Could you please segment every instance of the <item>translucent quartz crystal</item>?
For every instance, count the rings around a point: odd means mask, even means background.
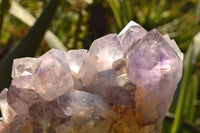
[[[83,62],[87,53],[87,50],[83,49],[79,49],[81,50],[71,50],[66,53],[67,57],[67,61],[69,64],[70,69],[72,73],[72,76],[74,84],[74,88],[76,89],[80,89],[82,87],[81,83],[79,79],[77,79],[79,71],[83,64]]]
[[[174,41],[169,39],[168,35],[162,36],[158,31],[154,29],[148,32],[138,24],[132,21],[118,34],[109,34],[98,39],[93,42],[89,51],[85,50],[71,50],[66,53],[63,51],[53,49],[38,58],[23,58],[14,60],[13,65],[12,77],[13,79],[11,85],[8,90],[4,89],[0,94],[0,104],[2,115],[0,126],[0,131],[3,133],[42,133],[46,132],[51,133],[141,133],[159,133],[162,126],[162,122],[171,103],[177,85],[182,75],[182,67],[183,55]]]
[[[49,101],[49,106],[53,112],[54,112],[56,116],[62,118],[66,118],[66,116],[64,112],[61,108],[58,102],[58,99],[56,99],[54,100],[50,102]]]
[[[32,75],[34,62],[36,61],[36,58],[24,57],[26,58],[16,59],[13,61],[12,77],[12,78],[16,78],[26,76]]]
[[[162,37],[170,44],[170,45],[175,52],[181,60],[182,61],[183,61],[184,55],[183,54],[178,47],[175,41],[170,39],[168,35],[167,34]]]
[[[97,95],[91,94],[86,92],[75,90],[73,90],[63,95],[58,98],[59,104],[61,108],[65,113],[68,116],[76,116],[92,118],[93,117],[99,117],[100,113],[104,114],[103,113],[105,112],[107,104]]]
[[[2,118],[1,116],[0,121],[0,131],[1,133],[4,128],[5,127],[12,121],[16,114],[13,110],[8,104],[7,99],[7,95],[8,89],[4,89],[0,94],[0,106]]]
[[[129,80],[139,88],[138,90],[140,94],[139,98],[143,104],[136,104],[136,108],[140,114],[142,111],[143,120],[144,124],[150,123],[154,122],[159,125],[163,120],[173,96],[174,92],[182,74],[182,62],[176,54],[171,48],[169,43],[161,36],[159,32],[154,29],[146,34],[148,35],[143,37],[141,41],[134,46],[134,49],[131,49],[128,53],[127,59],[128,67],[128,72]]]
[[[79,75],[82,82],[83,86],[87,86],[92,82],[94,74],[100,71],[106,70],[112,68],[112,63],[116,60],[120,58],[122,58],[123,54],[121,48],[120,43],[117,38],[117,34],[109,34],[94,41],[91,46],[85,58],[84,64],[80,70],[80,71]],[[88,76],[85,76],[86,75]]]
[[[43,100],[34,90],[28,89],[17,88],[14,86],[10,86],[9,91],[8,89],[7,99],[9,104],[16,113],[21,114],[27,114],[30,107],[32,105],[37,102],[42,102]]]
[[[26,58],[15,59],[13,62],[12,77],[13,79],[11,84],[14,86],[21,88],[25,88],[24,89],[28,88],[28,89],[32,88],[32,89],[34,88],[32,82],[33,84],[33,78],[32,73],[33,75],[33,70],[34,64],[36,60],[36,58],[24,57]]]
[[[127,26],[128,26],[128,28],[124,33],[123,31],[119,33],[118,38],[121,44],[121,46],[124,52],[125,52],[138,41],[142,38],[147,34],[147,32],[143,27],[138,24],[133,22],[132,20]]]
[[[83,90],[91,93],[99,95],[108,103],[112,105],[119,105],[117,106],[124,105],[130,107],[134,107],[134,98],[135,86],[131,84],[128,83],[127,75],[123,75],[119,76],[116,75],[114,70],[113,69],[109,69],[109,70],[99,72],[93,77],[97,80],[95,80],[91,83],[89,87],[87,87],[83,88]]]
[[[67,92],[73,89],[73,81],[71,72],[68,64],[66,55],[64,51],[62,51],[53,49],[51,50],[42,56],[38,58],[36,62],[35,62],[33,75],[34,77],[34,84],[36,89],[35,91],[42,96],[45,100],[50,101]]]
[[[79,73],[81,67],[83,63],[83,61],[87,53],[87,50],[83,49],[79,49],[81,50],[71,50],[67,52],[67,60],[69,64],[70,70],[76,74],[78,74],[78,71]]]

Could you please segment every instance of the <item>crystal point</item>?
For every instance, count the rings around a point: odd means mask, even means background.
[[[88,50],[82,49],[78,50],[71,50],[67,52],[67,61],[68,59],[69,66],[72,72],[76,73],[77,74],[80,70],[81,67],[83,63],[83,61],[86,55],[87,51]]]
[[[16,59],[13,61],[12,73],[12,77],[13,79],[11,85],[20,88],[32,89],[34,88],[33,85],[33,77],[32,73],[33,75],[34,64],[36,60],[36,58],[24,57],[26,58]]]
[[[128,73],[130,81],[138,87],[138,92],[142,95],[138,98],[144,103],[136,106],[140,111],[142,107],[142,112],[143,118],[145,123],[156,121],[159,123],[163,120],[173,96],[174,92],[181,77],[182,73],[182,62],[162,36],[156,30],[152,30],[145,36],[143,38],[139,43],[135,45],[134,49],[130,50],[127,57],[128,65]]]
[[[143,27],[138,24],[132,23],[131,25],[126,28],[126,26],[124,30],[124,31],[119,33],[118,38],[120,42],[122,48],[125,53],[129,48],[130,50],[130,47],[134,46],[136,42],[143,38],[147,33],[147,32]]]
[[[73,80],[71,72],[70,74],[70,69],[68,64],[66,55],[64,51],[62,51],[53,49],[51,50],[39,58],[37,60],[35,63],[34,73],[33,74],[35,79],[34,82],[36,90],[34,90],[46,100],[49,101],[53,100],[57,97],[67,92],[68,91],[73,89]]]
[[[84,86],[85,86],[89,85],[92,81],[94,74],[100,71],[106,70],[112,68],[112,65],[114,61],[123,57],[123,55],[120,44],[117,38],[117,35],[115,34],[109,34],[98,39],[93,42],[85,58],[85,62],[84,62],[79,74],[80,78],[81,79]],[[88,76],[85,76],[86,75]]]
[[[12,78],[16,78],[18,77],[32,75],[34,62],[35,62],[36,58],[24,57],[26,58],[16,59],[13,61],[12,75]]]
[[[181,60],[182,61],[183,61],[184,55],[183,54],[178,47],[175,41],[170,39],[168,35],[167,34],[162,37],[169,43],[169,44],[178,56]]]

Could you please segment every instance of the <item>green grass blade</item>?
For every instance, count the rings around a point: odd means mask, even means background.
[[[184,120],[182,123],[183,123],[184,130],[185,129],[188,131],[190,131],[190,133],[200,133],[200,127],[189,121]],[[167,114],[166,118],[165,116],[165,121],[166,121],[170,123],[172,123],[174,120],[175,119],[173,114]],[[162,130],[162,133],[170,133],[172,132],[168,131]],[[176,132],[179,133],[183,133],[181,132]]]
[[[183,113],[184,107],[185,99],[187,95],[187,91],[190,80],[191,82],[192,74],[192,70],[197,57],[200,51],[200,32],[196,34],[193,40],[193,41],[192,45],[190,45],[187,51],[186,56],[184,63],[184,67],[185,69],[181,86],[181,88],[178,100],[176,111],[175,113],[176,117],[173,123],[171,131],[173,133],[178,133],[180,131],[180,127],[182,123],[184,115]]]
[[[184,120],[186,120],[192,122],[193,122],[194,117],[195,113],[195,100],[197,99],[198,89],[198,79],[196,74],[193,74],[191,78],[191,81],[189,86],[188,86],[186,99],[185,100],[184,115]],[[184,128],[182,131],[184,133],[188,133],[191,131],[189,131]]]
[[[130,0],[122,0],[120,4],[122,5],[120,5],[121,9],[120,7],[121,11],[121,18],[123,22],[123,26],[127,25],[129,21],[130,22],[133,18],[132,19],[133,16],[132,9],[133,11],[132,7],[133,9],[132,5],[133,6]]]
[[[121,14],[122,14],[121,19],[123,23],[123,26],[127,24],[128,22],[128,16],[126,2],[128,0],[122,0],[120,4],[120,8]]]
[[[133,11],[132,13],[133,8],[132,10],[133,6],[131,2],[131,0],[124,0],[125,2],[127,12],[127,16],[128,20],[127,19],[128,22],[132,20],[133,18]]]
[[[196,74],[193,74],[191,78],[190,86],[188,87],[187,96],[185,102],[184,117],[185,120],[188,120],[192,122],[193,118],[194,118],[195,106],[195,102],[197,98],[198,90],[198,79]]]
[[[180,92],[178,101],[177,106],[175,113],[176,116],[171,129],[171,133],[178,133],[180,129],[181,123],[182,125],[183,117],[184,101],[186,95],[187,89],[187,87],[189,83],[192,71],[192,65],[193,49],[193,45],[190,45],[189,49],[188,49],[186,58],[185,62],[186,64],[184,73],[181,87],[181,91]]]
[[[120,10],[120,5],[118,1],[116,0],[107,0],[108,3],[111,8],[112,11],[116,20],[118,26],[120,30],[123,28],[123,23],[122,25],[121,17],[119,16],[121,16],[120,12],[119,8]]]
[[[192,96],[190,97],[192,97],[191,101],[190,112],[188,114],[188,119],[189,121],[193,121],[194,120],[195,110],[195,102],[197,98],[198,92],[198,76],[195,74],[193,74],[192,79]]]
[[[35,22],[36,20],[36,18],[31,15],[28,11],[16,2],[13,0],[12,3],[11,7],[9,11],[10,11],[10,14],[14,16],[20,20],[24,23],[31,27]],[[68,50],[66,48],[62,43],[51,31],[47,31],[44,36],[44,38],[47,42],[47,44],[48,44],[50,48],[54,48],[66,51]]]
[[[0,88],[1,90],[4,88],[9,86],[11,78],[10,75],[11,75],[11,71],[13,59],[22,57],[27,56],[33,56],[36,52],[37,48],[38,48],[43,37],[52,19],[61,0],[51,0],[47,5],[43,11],[41,15],[38,19],[34,25],[29,31],[27,34],[12,51],[0,62]]]
[[[184,117],[184,119],[188,120],[189,119],[189,115],[191,111],[191,107],[193,106],[194,102],[193,100],[192,102],[193,98],[193,92],[194,88],[193,87],[193,82],[191,78],[190,83],[187,88],[188,88],[187,91],[185,99],[184,110],[183,111],[184,115],[183,113]]]

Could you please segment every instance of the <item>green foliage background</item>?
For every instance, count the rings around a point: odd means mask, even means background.
[[[25,56],[39,56],[53,47],[65,46],[64,50],[77,49],[84,48],[88,49],[92,41],[106,34],[114,32],[118,33],[129,21],[134,20],[148,30],[156,28],[162,33],[164,34],[168,33],[171,38],[175,39],[181,50],[185,53],[184,66],[184,74],[175,94],[173,102],[163,124],[162,133],[200,133],[200,96],[199,92],[200,62],[200,58],[199,54],[200,48],[200,0],[134,0],[57,0],[57,3],[53,0],[0,0],[0,90],[11,82],[9,77],[12,63],[12,59]],[[36,23],[32,27],[12,13],[14,2],[22,6],[23,9],[31,15],[36,18]],[[47,28],[60,40],[60,44],[53,39],[53,45],[50,45],[45,33]],[[44,35],[45,34],[45,39],[41,40]],[[56,14],[52,20],[54,12]],[[36,43],[31,45],[31,42]],[[52,6],[49,2],[53,3]],[[37,34],[38,31],[41,34]]]

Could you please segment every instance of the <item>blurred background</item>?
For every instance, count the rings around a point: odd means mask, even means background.
[[[175,40],[181,50],[185,54],[184,63],[184,74],[182,79],[178,86],[173,102],[163,124],[162,133],[200,133],[200,89],[199,85],[200,77],[200,25],[200,0],[118,0],[0,0],[0,90],[9,85],[10,81],[10,73],[13,59],[26,56],[39,56],[52,48],[61,49],[67,51],[71,49],[79,49],[83,48],[88,49],[93,41],[94,40],[109,33],[118,33],[129,21],[133,20],[143,26],[145,29],[150,30],[154,28],[158,29],[163,34],[168,34],[170,38]]]

